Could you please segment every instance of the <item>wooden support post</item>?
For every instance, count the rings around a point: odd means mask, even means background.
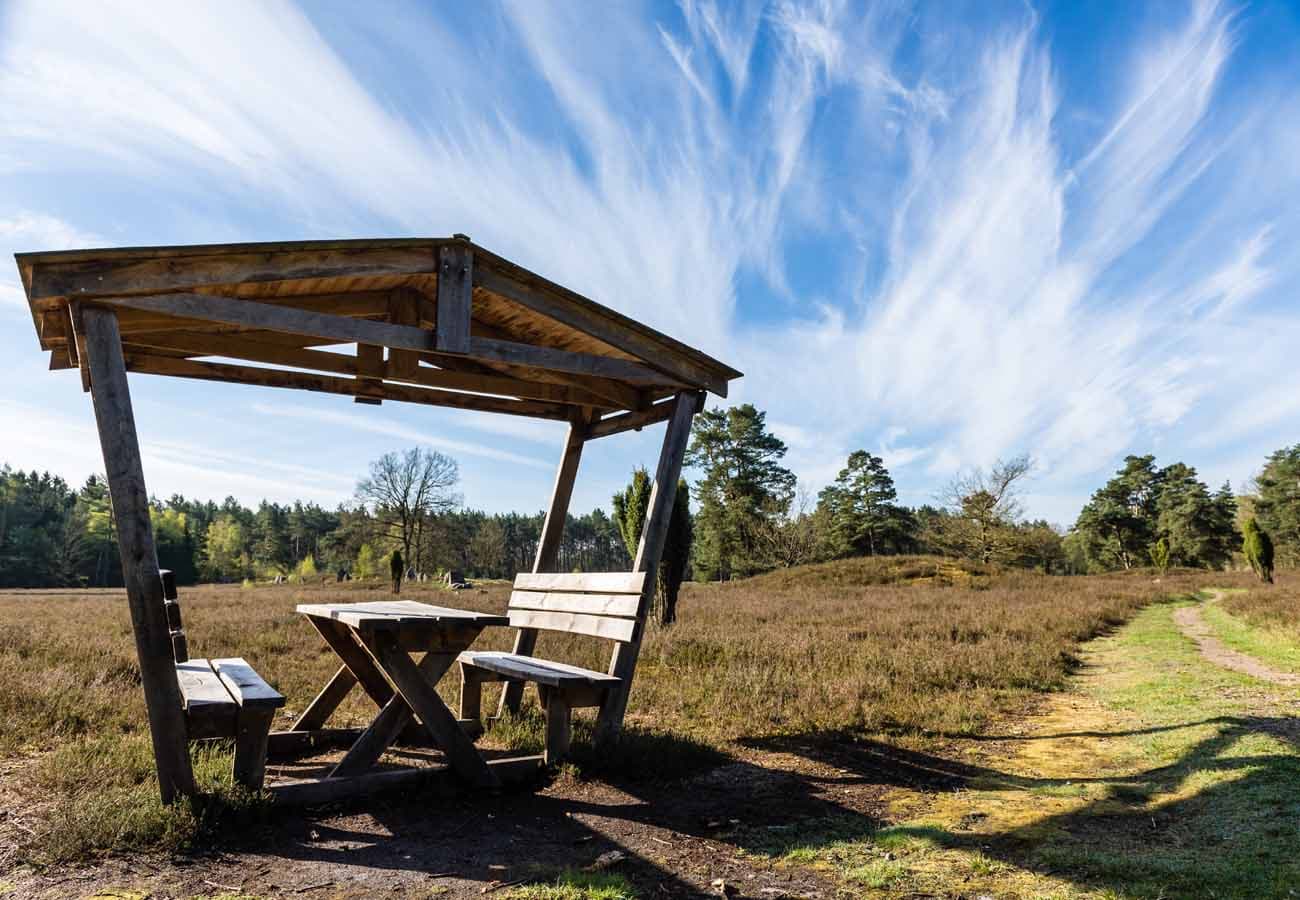
[[[595,736],[596,744],[606,744],[617,739],[625,713],[651,600],[655,592],[658,572],[684,458],[689,442],[693,417],[700,407],[701,397],[697,392],[681,392],[676,395],[673,415],[669,420],[657,467],[633,571],[646,573],[633,636],[630,642],[616,644],[608,671],[621,681],[607,692],[599,712]]]
[[[436,347],[440,351],[452,353],[465,353],[469,351],[471,335],[470,327],[471,313],[473,252],[471,247],[467,243],[442,246],[439,251],[440,255],[437,286]]]
[[[253,791],[260,791],[263,786],[269,734],[275,714],[275,708],[246,708],[241,709],[238,716],[233,767],[233,777],[236,782]]]
[[[573,488],[588,430],[588,417],[584,415],[571,421],[553,488],[553,491],[536,552],[533,573],[552,571],[556,564]],[[524,687],[523,682],[506,682],[502,690],[497,716],[518,712]],[[513,652],[522,655],[531,655],[536,645],[537,633],[536,629],[520,629],[516,636]]]
[[[419,293],[411,288],[400,288],[395,290],[390,298],[390,322],[401,325],[419,326]],[[419,366],[419,355],[413,351],[398,349],[390,349],[389,354],[387,376],[399,380],[410,380],[417,378]]]
[[[85,333],[84,355],[90,375],[91,391],[119,543],[123,575],[130,610],[162,800],[168,804],[181,795],[192,795],[195,791],[173,649],[150,519],[149,506],[116,315],[112,310],[90,307],[80,310]]]
[[[571,707],[564,693],[554,688],[542,687],[541,691],[546,712],[546,725],[544,749],[544,761],[547,766],[557,765],[568,753],[571,739]]]

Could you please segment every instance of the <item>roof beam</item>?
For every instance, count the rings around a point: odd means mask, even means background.
[[[146,294],[208,286],[343,277],[368,277],[431,274],[434,270],[434,254],[430,245],[417,246],[303,249],[290,251],[249,250],[245,252],[218,252],[205,256],[187,256],[182,265],[172,258],[118,258],[94,260],[32,260],[28,298],[38,306],[48,299],[64,297],[71,299],[136,293]]]
[[[302,372],[153,356],[132,352],[127,355],[127,371],[259,386],[300,389],[353,397],[357,395],[358,384],[356,379]],[[571,406],[460,393],[394,384],[384,382],[373,387],[375,396],[384,399],[561,421],[568,421],[572,414]]]
[[[608,378],[633,384],[676,385],[672,379],[640,362],[489,338],[471,337],[468,356],[475,358],[515,365],[526,366],[578,375],[587,375]]]
[[[357,358],[347,354],[315,349],[291,347],[233,336],[172,332],[168,333],[125,338],[127,349],[147,353],[151,351],[182,351],[190,356],[212,356],[354,376],[358,374]],[[399,369],[391,359],[386,366],[385,380],[453,390],[489,394],[580,406],[609,407],[610,402],[594,393],[581,389],[557,384],[533,382],[505,376],[462,372],[419,366],[409,373]]]
[[[151,296],[105,298],[96,302],[171,316],[307,335],[335,341],[363,343],[432,353],[436,352],[433,334],[417,327],[362,320],[325,313],[300,310],[247,300],[188,293],[176,293]],[[674,385],[666,376],[639,362],[480,337],[470,337],[468,357],[567,373],[608,378],[632,384]]]
[[[624,412],[606,416],[591,423],[588,428],[587,437],[593,439],[623,433],[630,430],[640,430],[645,426],[668,420],[673,415],[677,401],[675,396],[657,403],[645,410]],[[703,408],[705,395],[701,392],[697,401],[697,411]]]
[[[597,310],[585,308],[541,288],[523,283],[486,265],[478,265],[473,272],[475,284],[539,314],[597,338],[612,347],[634,356],[668,375],[677,383],[707,389],[724,398],[727,393],[727,380],[675,354],[672,348],[630,329]]]

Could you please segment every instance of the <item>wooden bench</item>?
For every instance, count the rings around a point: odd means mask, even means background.
[[[629,644],[638,638],[646,573],[610,573],[554,574],[526,573],[517,575],[507,612],[511,627],[582,634],[607,639],[617,644]],[[546,718],[545,762],[552,765],[567,753],[570,741],[572,708],[601,707],[609,693],[621,685],[620,677],[530,655],[491,651],[467,651],[458,656],[462,677],[459,718],[478,722],[481,716],[481,685],[485,682],[535,683]]]
[[[188,737],[190,741],[218,738],[235,738],[234,779],[252,790],[260,790],[263,784],[269,732],[276,710],[285,704],[285,698],[266,683],[243,658],[207,659],[190,659],[173,574],[170,570],[160,570],[164,599]]]

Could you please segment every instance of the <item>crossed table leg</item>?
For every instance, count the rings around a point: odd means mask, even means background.
[[[360,631],[328,618],[308,617],[344,664],[293,726],[296,731],[321,727],[326,719],[358,682],[382,709],[333,770],[330,777],[357,775],[372,767],[416,716],[457,773],[475,786],[495,787],[500,783],[433,687],[464,649],[472,643],[482,628],[468,626],[414,632],[399,636],[397,631],[371,630]],[[409,654],[412,648],[426,651],[419,663],[414,662]]]

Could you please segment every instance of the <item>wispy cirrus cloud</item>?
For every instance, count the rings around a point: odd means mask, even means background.
[[[1041,496],[1078,498],[1080,480],[1099,475],[1125,451],[1171,443],[1187,447],[1231,418],[1244,430],[1230,438],[1264,452],[1289,422],[1285,403],[1230,417],[1247,357],[1296,389],[1287,358],[1300,332],[1278,307],[1298,278],[1299,134],[1290,73],[1249,71],[1224,99],[1241,43],[1252,38],[1246,15],[1209,1],[1167,8],[1124,35],[1130,42],[1100,86],[1063,77],[1064,40],[1050,41],[1039,14],[1013,3],[953,28],[949,8],[786,1],[743,5],[687,0],[669,10],[508,2],[472,20],[400,5],[378,20],[254,3],[112,9],[91,17],[75,4],[14,5],[0,40],[0,161],[23,154],[34,171],[86,170],[166,187],[172,204],[217,193],[242,235],[269,238],[261,219],[274,207],[274,227],[312,234],[465,232],[525,264],[737,364],[748,373],[737,395],[767,409],[789,439],[793,464],[816,488],[860,445],[887,455],[918,500],[955,469],[1024,450],[1039,456]],[[481,458],[549,467],[550,461],[444,436]],[[363,429],[372,419],[339,412],[330,426]],[[549,439],[511,424],[510,438]]]

